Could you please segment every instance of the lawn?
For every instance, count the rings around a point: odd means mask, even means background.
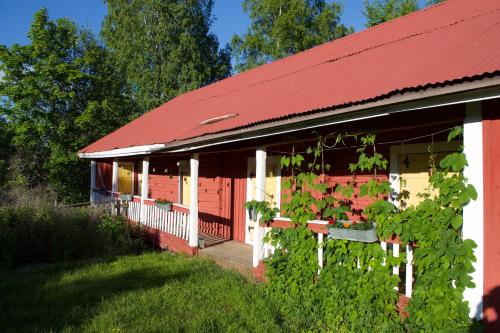
[[[266,299],[260,287],[235,272],[224,270],[207,260],[164,253],[151,252],[140,255],[123,256],[113,260],[94,260],[22,267],[14,270],[0,272],[0,332],[38,332],[55,331],[72,332],[76,331],[95,332],[272,332],[281,331],[282,320],[276,307]]]

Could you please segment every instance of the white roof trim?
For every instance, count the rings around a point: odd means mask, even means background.
[[[151,145],[133,146],[133,147],[113,149],[114,150],[103,151],[88,153],[78,153],[78,157],[83,158],[101,158],[118,157],[129,156],[150,154],[151,153],[165,148],[166,144],[153,144]]]

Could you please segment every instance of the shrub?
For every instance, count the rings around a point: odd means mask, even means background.
[[[288,324],[293,330],[352,332],[463,332],[480,329],[480,324],[469,319],[468,305],[463,296],[465,288],[473,287],[472,278],[475,242],[462,237],[463,208],[478,195],[462,173],[467,163],[465,154],[461,151],[448,154],[436,165],[434,161],[435,155],[430,152],[429,163],[430,176],[427,190],[418,194],[422,200],[416,206],[400,207],[387,200],[391,192],[389,181],[379,176],[386,169],[388,162],[376,149],[375,135],[369,134],[360,138],[358,161],[348,166],[354,177],[345,185],[337,185],[331,188],[319,178],[318,173],[330,167],[323,163],[323,149],[327,146],[321,137],[316,148],[308,148],[306,157],[293,153],[282,157],[281,166],[288,168],[291,175],[283,184],[285,191],[283,209],[296,228],[283,230],[273,228],[265,238],[277,249],[266,261],[266,274],[269,282],[266,289],[270,296],[277,299],[284,312],[301,318]],[[413,260],[415,281],[411,299],[406,309],[408,316],[402,320],[397,310],[399,276],[390,273],[393,268],[406,262],[405,253],[395,257],[391,251],[384,252],[378,243],[365,243],[342,240],[324,240],[324,266],[317,275],[317,240],[307,228],[307,221],[315,218],[344,220],[346,212],[353,212],[348,204],[354,192],[354,184],[359,188],[359,197],[366,197],[372,202],[361,211],[368,227],[375,221],[379,239],[386,240],[398,236],[403,246],[416,243]],[[373,176],[359,186],[355,181],[355,172],[372,172]],[[448,141],[456,139],[463,132],[459,126],[450,131]],[[343,142],[344,136],[338,136],[335,145]],[[314,196],[311,191],[315,191],[320,195]],[[307,163],[308,169],[300,166]]]
[[[4,269],[28,263],[51,262],[82,259],[97,256],[107,256],[123,254],[140,250],[142,245],[140,240],[133,237],[136,232],[122,217],[96,212],[92,210],[60,207],[45,204],[28,207],[0,207],[0,267]]]

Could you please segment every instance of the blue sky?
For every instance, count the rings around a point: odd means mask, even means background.
[[[51,18],[68,17],[81,26],[88,28],[98,34],[103,19],[106,14],[106,6],[102,0],[0,0],[0,44],[11,45],[15,43],[24,44],[28,43],[27,33],[34,13],[43,6],[47,8]],[[244,33],[249,24],[249,17],[243,11],[241,7],[241,1],[235,0],[215,0],[214,14],[216,18],[212,29],[218,37],[221,46],[230,41],[232,35]],[[364,28],[365,19],[362,13],[363,5],[363,0],[342,0],[344,11],[342,20],[345,25],[353,26],[357,32]]]

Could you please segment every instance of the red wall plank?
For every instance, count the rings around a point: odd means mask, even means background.
[[[500,103],[498,99],[493,101],[483,102],[483,124],[484,184],[484,284],[484,298],[483,302],[484,314],[484,319],[487,324],[487,332],[500,332],[500,243],[497,236],[500,235],[500,170],[498,166],[500,159]]]

